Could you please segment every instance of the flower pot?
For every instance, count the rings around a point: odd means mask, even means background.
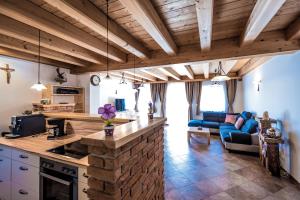
[[[106,126],[104,127],[105,135],[108,136],[113,136],[114,128],[114,126],[112,125],[110,126]]]

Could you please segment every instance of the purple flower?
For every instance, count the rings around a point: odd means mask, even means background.
[[[100,107],[98,110],[98,114],[101,114],[103,119],[107,120],[112,119],[117,115],[115,114],[116,110],[115,107],[110,104],[105,104],[104,107]]]

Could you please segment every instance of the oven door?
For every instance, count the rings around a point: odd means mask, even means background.
[[[78,186],[77,179],[73,177],[65,175],[66,174],[56,173],[58,172],[48,173],[40,172],[40,186],[41,200],[77,200],[77,188]]]

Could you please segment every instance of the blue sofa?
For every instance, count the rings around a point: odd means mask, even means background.
[[[216,130],[220,133],[221,140],[227,150],[234,150],[252,152],[259,152],[258,124],[258,122],[253,118],[252,113],[244,111],[241,114],[235,113],[234,114],[237,118],[241,116],[245,121],[240,129],[236,129],[234,125],[235,124],[225,123],[226,113],[224,112],[203,112],[203,120],[190,120],[188,126],[191,127],[204,127]]]

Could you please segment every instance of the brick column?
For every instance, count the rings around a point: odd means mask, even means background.
[[[161,123],[158,127],[146,132],[137,138],[116,149],[109,148],[100,142],[95,146],[89,145],[90,154],[88,158],[89,166],[87,169],[89,177],[88,182],[89,187],[88,191],[88,195],[90,199],[98,200],[102,199],[109,200],[137,199],[145,200],[149,199],[154,200],[164,200],[164,170],[163,161],[164,157],[163,144],[163,126]]]

